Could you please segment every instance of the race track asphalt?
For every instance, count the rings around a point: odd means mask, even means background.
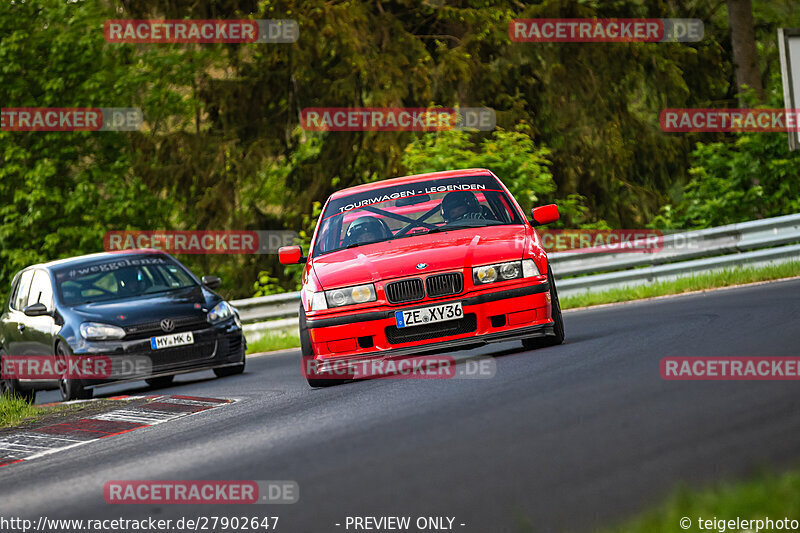
[[[714,481],[740,479],[764,468],[785,469],[800,464],[800,383],[788,381],[662,381],[658,363],[664,356],[800,356],[800,279],[566,313],[567,342],[561,346],[525,352],[517,342],[492,345],[470,353],[496,355],[497,373],[491,380],[377,380],[356,382],[326,389],[310,389],[301,376],[298,352],[250,358],[245,375],[217,380],[208,372],[183,376],[159,393],[241,399],[229,406],[0,469],[2,516],[77,518],[236,516],[279,516],[278,532],[343,532],[346,516],[455,516],[455,532],[586,531],[617,522],[656,503],[682,484],[700,488]],[[130,479],[195,480],[296,480],[300,488],[300,502],[290,505],[209,506],[109,505],[102,498],[105,481]],[[103,395],[153,393],[153,389],[131,385],[104,390]],[[56,401],[56,393],[45,393],[38,401]]]

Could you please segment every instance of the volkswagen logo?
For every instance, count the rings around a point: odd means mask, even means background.
[[[416,265],[416,267],[418,270],[422,270],[428,267],[427,263],[420,263]]]
[[[175,326],[174,323],[171,319],[163,319],[160,323],[161,329],[165,332],[169,332],[173,330]]]

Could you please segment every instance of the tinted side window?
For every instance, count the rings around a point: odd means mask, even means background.
[[[20,278],[17,290],[15,294],[13,305],[12,307],[17,310],[23,310],[27,305],[28,295],[33,275],[33,270],[23,272]]]
[[[43,271],[36,271],[33,278],[29,295],[27,305],[31,305],[35,303],[41,303],[45,305],[49,311],[53,306],[52,300],[53,294],[51,281],[48,274]]]

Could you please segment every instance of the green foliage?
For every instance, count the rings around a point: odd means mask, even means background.
[[[299,348],[300,344],[300,339],[296,329],[288,330],[268,331],[261,337],[252,341],[248,341],[247,346],[247,353],[251,354],[274,351]]]
[[[491,137],[485,138],[478,144],[471,141],[474,134],[454,130],[427,134],[408,145],[405,149],[402,163],[410,173],[421,173],[460,168],[488,168],[501,177],[525,210],[529,211],[534,205],[541,202],[541,198],[552,194],[557,189],[548,167],[552,164],[547,157],[550,152],[546,147],[536,147],[532,138],[526,134],[518,131],[510,132],[499,130],[492,133]]]
[[[691,180],[685,188],[683,198],[676,206],[664,206],[661,214],[654,219],[651,226],[661,228],[703,228],[756,219],[800,212],[800,152],[788,152],[786,134],[774,133],[747,133],[741,135],[733,142],[698,143],[692,154],[694,164],[690,170]]]
[[[530,135],[523,131],[524,125],[516,131],[497,130],[488,137],[480,138],[474,133],[452,130],[426,134],[410,143],[405,149],[402,163],[409,173],[421,173],[464,168],[487,168],[500,177],[520,204],[526,214],[537,205],[558,202],[561,215],[559,225],[563,227],[586,227],[587,209],[583,196],[575,194],[561,200],[555,198],[556,187],[550,170],[549,149],[543,146],[537,147]],[[603,228],[605,224],[601,221],[592,225]]]
[[[800,151],[789,152],[786,133],[742,133],[732,135],[723,141],[710,143],[698,143],[691,154],[690,181],[683,189],[680,201],[663,207],[659,216],[655,217],[650,226],[665,229],[703,228],[800,212]],[[775,82],[768,108],[782,108]]]
[[[278,283],[279,279],[269,275],[270,273],[266,271],[260,271],[256,282],[254,282],[253,287],[254,292],[252,297],[256,297],[282,293],[284,290]]]
[[[15,271],[33,263],[102,249],[103,235],[108,230],[128,227],[131,223],[164,220],[167,210],[139,176],[131,171],[132,154],[130,133],[57,132],[53,133],[0,131],[0,276],[3,292]],[[130,78],[136,72],[124,65],[126,49],[106,50],[102,30],[102,18],[106,16],[93,4],[72,4],[51,0],[43,3],[4,3],[0,8],[0,100],[5,107],[130,107],[140,89]]]
[[[699,490],[682,485],[658,506],[620,524],[615,527],[599,530],[608,533],[672,533],[676,531],[700,532],[705,530],[718,531],[738,531],[727,522],[738,518],[742,523],[742,527],[750,527],[739,531],[750,531],[789,528],[800,502],[800,473],[796,468],[779,474],[769,470],[762,470],[745,481],[719,483]],[[772,520],[773,527],[768,526],[767,518]],[[688,518],[689,522],[680,523],[683,518]],[[699,523],[700,519],[708,522]],[[784,523],[785,516],[789,522]]]
[[[9,426],[13,426],[20,423],[24,419],[35,416],[40,412],[41,408],[34,406],[26,400],[21,399],[18,397],[0,396],[0,428]]]
[[[744,166],[769,177],[757,176],[761,190],[743,196],[729,191],[726,203],[745,202],[737,213],[766,215],[796,208],[797,189],[790,181],[796,161],[766,137],[732,146],[719,134],[664,135],[658,128],[658,112],[665,107],[706,107],[735,103],[727,16],[720,3],[629,0],[611,2],[551,0],[530,4],[508,0],[477,2],[395,0],[391,2],[304,0],[213,3],[20,0],[0,3],[0,104],[7,107],[141,107],[147,122],[142,132],[53,133],[0,131],[0,292],[6,290],[13,272],[32,263],[101,250],[105,231],[125,229],[208,230],[298,229],[306,251],[321,202],[336,189],[417,171],[478,166],[491,168],[509,185],[526,210],[535,204],[558,202],[564,227],[641,227],[692,180],[697,201],[704,202],[730,155],[743,166],[734,180],[746,183]],[[300,25],[300,41],[291,45],[129,45],[105,43],[102,27],[109,18],[294,18]],[[495,108],[500,129],[491,135],[453,132],[425,135],[408,132],[302,132],[298,114],[305,107],[432,106],[483,106]],[[515,18],[554,17],[682,17],[686,12],[705,21],[705,38],[699,43],[514,43],[508,39],[508,23]],[[297,288],[301,266],[282,267],[274,255],[217,255],[179,256],[197,274],[220,274],[226,296],[249,296],[254,291]],[[800,14],[789,0],[754,4],[757,37],[767,78],[777,73],[776,26],[800,26]],[[708,210],[677,206],[661,214],[669,225],[714,223]],[[693,144],[700,141],[695,163],[691,175],[687,171]],[[270,279],[254,288],[262,272]]]

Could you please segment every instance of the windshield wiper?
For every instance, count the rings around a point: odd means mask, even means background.
[[[463,229],[475,228],[479,228],[486,227],[486,224],[481,224],[477,225],[473,224],[471,225],[442,226],[434,228],[428,231],[425,235],[435,233]]]
[[[362,246],[370,244],[374,244],[380,242],[384,242],[382,241],[370,241],[368,242],[356,243],[352,243],[345,247],[344,249],[350,249],[355,247]]]

